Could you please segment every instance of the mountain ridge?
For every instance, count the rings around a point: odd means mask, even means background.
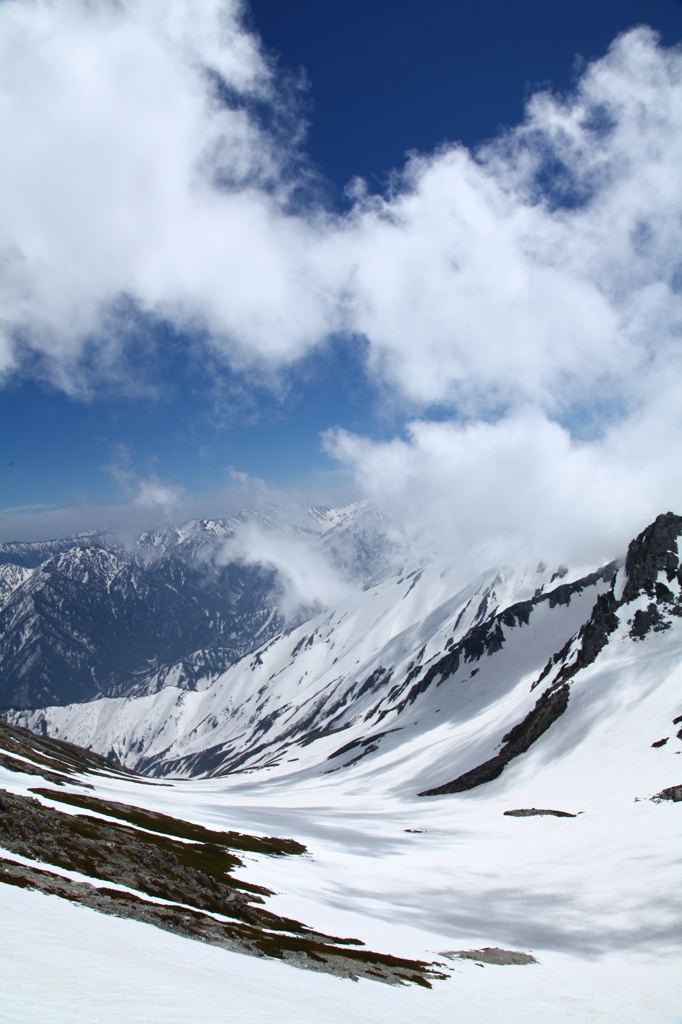
[[[108,532],[78,535],[64,540],[0,545],[0,706],[34,707],[160,689],[170,680],[189,689],[222,671],[271,636],[315,612],[300,601],[285,615],[280,604],[286,585],[274,564],[245,559],[240,549],[230,553],[229,545],[246,529],[256,529],[265,535],[301,538],[359,585],[385,573],[392,552],[383,545],[382,518],[365,501],[335,509],[315,508],[293,518],[276,509],[247,510],[221,520],[191,520],[181,526],[143,532],[126,546]]]
[[[447,568],[439,561],[352,593],[335,607],[292,627],[275,631],[239,660],[215,675],[198,664],[195,688],[179,688],[172,679],[156,692],[108,697],[56,707],[4,712],[5,719],[51,736],[68,739],[145,774],[162,777],[211,777],[237,773],[294,772],[296,779],[357,771],[360,765],[383,764],[432,743],[434,758],[409,781],[413,791],[428,798],[463,793],[497,779],[567,713],[574,680],[591,668],[613,641],[636,645],[682,621],[682,583],[677,538],[682,532],[682,518],[667,512],[630,543],[626,557],[585,573],[540,566],[534,571],[489,570],[463,589],[450,582]]]

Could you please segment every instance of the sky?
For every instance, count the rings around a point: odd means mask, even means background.
[[[1,0],[0,7],[0,106],[4,143],[0,161],[0,540],[33,539],[126,522],[148,525],[272,502],[335,503],[365,496],[390,509],[414,532],[482,567],[485,559],[549,555],[572,561],[613,555],[659,511],[681,511],[682,176],[682,5],[676,0],[566,2],[315,0],[124,0],[113,2]]]

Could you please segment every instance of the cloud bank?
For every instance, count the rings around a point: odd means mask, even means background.
[[[351,184],[352,210],[336,215],[310,199],[312,175],[300,153],[305,128],[256,36],[245,29],[237,0],[123,0],[92,5],[80,0],[8,0],[0,6],[0,96],[5,137],[0,167],[0,284],[3,312],[3,372],[37,372],[76,395],[100,379],[126,380],[126,348],[116,313],[123,298],[143,314],[170,322],[230,366],[270,380],[336,332],[365,339],[368,372],[412,421],[405,436],[383,444],[337,431],[326,434],[326,448],[350,469],[364,492],[398,510],[422,538],[474,558],[549,551],[564,559],[610,555],[650,518],[668,507],[682,508],[680,393],[682,386],[682,52],[660,48],[653,32],[642,26],[617,39],[606,56],[586,67],[568,96],[539,92],[529,102],[525,121],[474,153],[454,144],[409,158],[384,195],[371,195],[362,181]]]

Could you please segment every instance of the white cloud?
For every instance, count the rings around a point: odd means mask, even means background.
[[[576,92],[564,101],[543,93],[530,101],[527,122],[473,157],[463,148],[451,147],[428,157],[414,156],[398,181],[398,194],[360,204],[340,243],[353,274],[350,320],[370,341],[374,370],[417,404],[454,402],[474,415],[501,404],[531,401],[555,413],[598,396],[607,387],[615,399],[630,400],[652,359],[679,359],[679,336],[682,323],[680,244],[682,204],[682,54],[658,49],[652,33],[642,28],[618,40],[609,54],[586,71]]]
[[[91,4],[83,0],[9,0],[0,6],[0,91],[4,144],[0,166],[2,289],[5,329],[4,368],[17,363],[16,340],[49,360],[54,378],[68,390],[83,386],[78,371],[85,352],[99,345],[104,374],[120,355],[110,330],[101,331],[113,302],[122,294],[131,297],[144,310],[211,331],[215,344],[234,359],[291,358],[325,330],[324,305],[307,281],[310,229],[304,220],[285,216],[287,148],[259,127],[248,111],[249,101],[281,105],[256,39],[241,28],[238,0],[121,0]],[[229,107],[216,99],[216,75],[237,100]]]
[[[183,487],[175,483],[161,480],[156,472],[152,470],[141,476],[134,468],[130,450],[125,444],[113,446],[110,461],[101,468],[114,479],[129,502],[130,522],[133,529],[140,516],[150,512],[161,520],[166,520],[181,511],[187,496]]]
[[[154,477],[138,481],[135,504],[145,508],[161,509],[167,514],[180,506],[184,492],[183,488],[176,485],[164,483]]]
[[[366,337],[370,373],[417,418],[433,403],[450,409],[457,422],[432,423],[416,418],[409,439],[382,445],[338,432],[327,443],[378,501],[393,500],[425,534],[446,538],[460,551],[537,547],[577,554],[580,536],[590,532],[595,550],[625,542],[627,533],[667,505],[682,507],[679,470],[682,309],[682,52],[659,47],[652,31],[640,27],[617,40],[606,57],[588,66],[570,96],[533,96],[525,122],[475,155],[456,145],[410,159],[385,197],[372,196],[356,181],[353,210],[344,217],[288,206],[296,176],[293,147],[260,126],[249,105],[252,99],[284,109],[275,74],[242,24],[238,0],[124,0],[90,4],[82,0],[8,0],[0,6],[0,94],[4,139],[0,169],[0,280],[5,326],[4,367],[10,371],[26,352],[43,356],[60,387],[76,392],[87,384],[84,364],[104,375],[121,372],[121,341],[112,327],[111,304],[123,294],[145,311],[205,331],[212,351],[239,368],[256,367],[263,373],[290,364],[340,328]],[[568,431],[582,418],[596,420],[596,441],[577,441]],[[220,106],[215,91],[216,74],[238,102]],[[288,111],[294,142],[302,129]]]
[[[623,554],[626,542],[662,511],[682,508],[682,476],[679,470],[679,454],[682,437],[680,390],[674,398],[611,430],[599,441],[580,442],[537,409],[527,408],[493,423],[412,422],[408,438],[379,443],[341,431],[329,432],[325,441],[332,454],[352,467],[365,493],[386,505],[404,524],[412,548],[427,557],[436,550],[454,559],[464,580],[487,566],[498,564],[534,564],[541,560],[572,565],[610,560]]]
[[[376,373],[418,409],[433,403],[454,403],[458,422],[413,421],[407,439],[378,444],[337,430],[326,435],[327,449],[353,470],[364,492],[392,505],[419,544],[448,549],[470,573],[487,563],[542,558],[572,561],[615,557],[632,535],[662,510],[682,508],[681,446],[682,333],[682,53],[658,49],[652,33],[642,28],[618,40],[606,58],[587,69],[575,93],[562,101],[546,93],[531,100],[526,123],[473,157],[457,147],[411,161],[399,183],[403,190],[383,201],[372,197],[355,217],[355,236],[345,243],[357,254],[353,299],[355,323],[371,341],[370,358]],[[593,440],[578,440],[580,420],[592,420]]]
[[[242,28],[238,0],[109,2],[9,0],[0,7],[0,67],[5,145],[0,169],[2,280],[6,328],[5,365],[18,360],[12,339],[47,356],[62,387],[78,389],[81,358],[99,347],[99,371],[107,374],[120,356],[110,305],[123,294],[156,316],[207,331],[213,347],[234,365],[270,368],[291,363],[337,328],[366,335],[372,371],[410,403],[453,403],[473,415],[528,400],[556,414],[609,388],[613,398],[628,402],[653,361],[678,357],[682,308],[679,246],[682,203],[682,54],[658,48],[653,32],[640,28],[617,40],[609,54],[586,69],[574,93],[563,100],[543,92],[530,101],[526,122],[474,156],[460,146],[411,158],[384,199],[354,188],[355,206],[347,217],[326,216],[317,208],[288,213],[292,149],[259,126],[247,103],[254,97],[276,108],[285,104],[255,38]],[[216,101],[216,74],[240,101],[229,107]]]
[[[283,520],[278,528],[266,528],[255,522],[247,522],[239,528],[235,537],[226,543],[218,561],[220,565],[235,561],[251,564],[270,566],[276,570],[281,587],[280,608],[287,619],[294,619],[300,612],[301,608],[322,608],[333,606],[352,592],[351,586],[312,541],[287,528]]]

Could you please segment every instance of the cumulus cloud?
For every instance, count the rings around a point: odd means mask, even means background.
[[[607,57],[587,68],[574,93],[564,98],[539,93],[529,104],[526,122],[474,155],[460,147],[449,147],[431,156],[414,156],[396,182],[396,194],[360,203],[341,242],[348,263],[353,265],[352,324],[370,339],[372,366],[404,394],[419,404],[452,402],[474,414],[529,399],[556,414],[578,401],[599,399],[605,389],[624,402],[631,401],[642,371],[653,362],[679,365],[679,334],[682,321],[680,235],[682,208],[682,53],[658,49],[652,32],[640,28],[617,40]]]
[[[181,511],[187,496],[183,487],[175,483],[161,480],[153,469],[141,476],[134,466],[130,450],[124,443],[113,447],[110,460],[101,468],[113,478],[128,501],[130,528],[134,529],[143,518],[151,513],[156,522],[170,520]]]
[[[234,365],[270,367],[291,363],[336,329],[366,336],[372,371],[414,404],[451,403],[476,414],[528,399],[555,413],[609,389],[625,402],[632,398],[633,383],[652,360],[678,358],[682,277],[679,242],[682,207],[682,55],[659,48],[651,30],[637,29],[616,41],[608,55],[587,68],[573,93],[564,98],[541,92],[530,101],[525,122],[474,155],[457,145],[411,159],[383,198],[356,187],[354,209],[345,217],[326,215],[315,205],[291,207],[291,194],[304,172],[291,176],[293,148],[259,122],[257,103],[278,110],[286,101],[255,37],[244,30],[238,0],[124,0],[93,5],[81,0],[9,0],[0,7],[0,82],[5,142],[0,170],[2,280],[6,368],[28,351],[42,353],[62,387],[77,389],[83,364],[96,352],[105,375],[120,356],[115,304],[124,296],[143,311],[206,334],[214,348]]]
[[[311,176],[297,150],[304,131],[256,37],[244,28],[239,0],[102,0],[8,0],[0,6],[0,96],[4,129],[0,174],[0,285],[3,306],[5,371],[36,361],[66,390],[79,391],[90,372],[106,376],[122,365],[124,340],[116,328],[116,304],[124,296],[136,309],[187,330],[234,367],[269,372],[294,362],[335,331],[364,337],[368,371],[413,419],[407,438],[381,444],[340,432],[327,435],[327,449],[352,470],[365,492],[400,509],[422,531],[459,549],[504,554],[506,536],[525,549],[579,550],[578,535],[590,533],[595,551],[623,543],[632,529],[669,504],[682,507],[679,470],[682,309],[682,52],[660,48],[652,30],[639,27],[616,40],[606,56],[588,66],[569,95],[540,92],[530,100],[524,122],[473,154],[457,144],[410,157],[384,196],[372,195],[359,181],[351,188],[352,210],[341,216],[298,200]],[[288,121],[288,133],[264,127],[263,108]],[[439,406],[440,423],[428,420],[433,406]]]
[[[485,567],[497,564],[534,564],[541,560],[574,565],[589,562],[604,562],[623,554],[627,542],[662,510],[682,508],[682,476],[679,471],[679,453],[682,436],[681,389],[660,406],[612,428],[599,441],[575,441],[568,431],[535,408],[524,408],[494,423],[411,422],[407,439],[377,442],[341,431],[329,432],[325,441],[331,453],[352,467],[365,493],[384,504],[403,524],[411,550],[425,558],[444,552],[457,565],[463,581]]]
[[[3,366],[10,369],[25,352],[41,355],[56,382],[68,390],[81,388],[84,361],[96,351],[104,375],[119,359],[122,339],[116,336],[115,303],[124,295],[145,311],[187,328],[207,331],[216,346],[234,361],[293,358],[325,330],[325,309],[317,288],[309,283],[310,227],[306,219],[283,215],[291,194],[286,175],[292,151],[279,134],[259,127],[258,109],[267,108],[274,120],[284,101],[274,88],[272,72],[255,39],[242,26],[239,0],[106,0],[94,5],[82,0],[10,0],[0,6],[0,97],[5,145],[0,166],[2,291],[4,328]]]
[[[544,92],[530,100],[526,122],[473,156],[457,147],[410,161],[394,196],[368,200],[355,225],[362,238],[353,302],[358,325],[371,340],[370,358],[375,370],[418,408],[441,402],[459,413],[453,422],[413,421],[406,438],[379,444],[338,431],[326,435],[327,450],[352,468],[366,493],[393,503],[421,545],[448,549],[471,571],[486,562],[541,557],[572,561],[616,556],[631,536],[662,509],[682,507],[682,479],[678,455],[682,441],[682,266],[680,262],[682,217],[682,53],[659,49],[652,31],[640,28],[617,40],[606,58],[588,67],[574,92],[563,99]]]

